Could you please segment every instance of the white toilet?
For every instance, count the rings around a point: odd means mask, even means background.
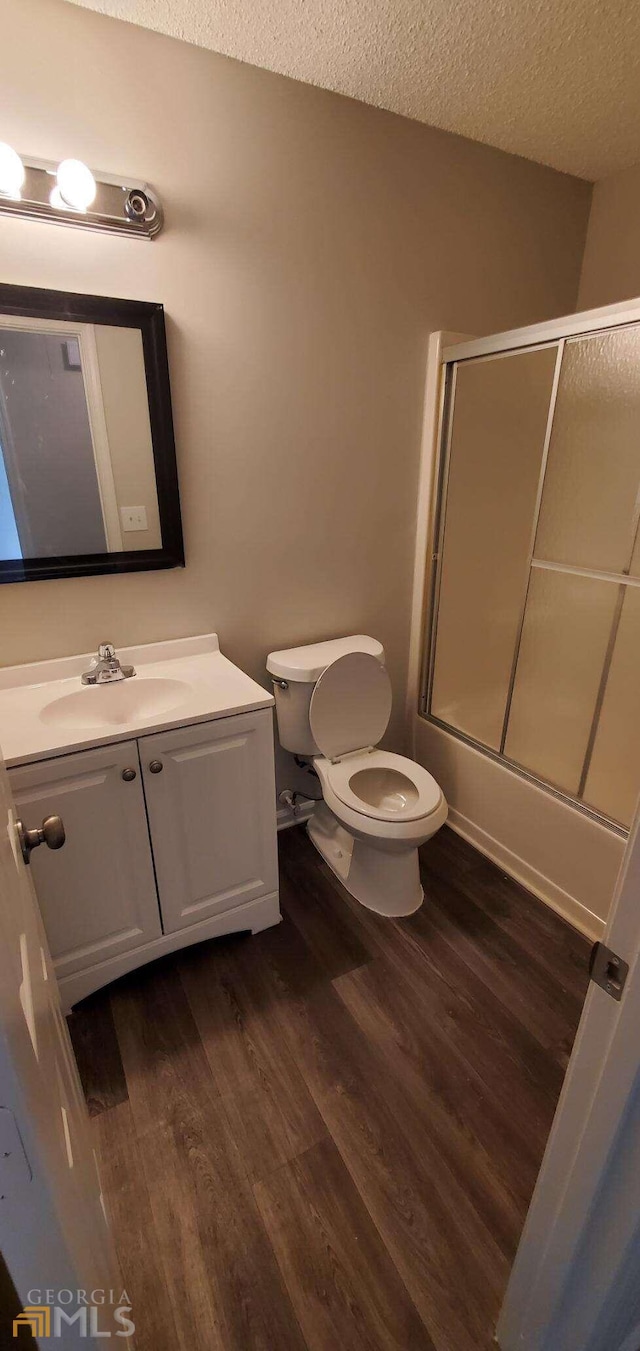
[[[310,839],[349,892],[367,908],[384,915],[409,915],[418,909],[423,899],[417,849],[445,823],[449,809],[436,779],[414,761],[376,748],[387,727],[392,707],[392,692],[381,643],[369,637],[357,635],[270,653],[266,666],[273,679],[280,744],[286,749],[312,761],[324,794],[307,825]]]

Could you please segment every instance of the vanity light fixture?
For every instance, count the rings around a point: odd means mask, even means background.
[[[18,201],[25,178],[25,170],[23,162],[15,150],[8,144],[0,141],[0,197],[7,197]]]
[[[63,205],[79,211],[85,212],[94,201],[96,196],[97,187],[95,179],[90,169],[80,160],[70,158],[64,160],[59,164],[56,177],[57,181],[57,190]]]
[[[9,144],[0,141],[0,214],[50,221],[54,223],[113,233],[136,238],[152,239],[163,226],[163,212],[158,198],[148,185],[132,183],[122,178],[102,173],[94,173],[81,159],[65,158],[59,163],[19,155]]]

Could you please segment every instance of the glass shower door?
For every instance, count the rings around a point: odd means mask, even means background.
[[[451,401],[449,462],[431,706],[433,715],[492,749],[500,749],[514,653],[521,617],[523,590],[528,575],[532,533],[558,348],[551,347],[460,364],[454,371]]]
[[[628,326],[529,350],[455,363],[449,387],[448,475],[443,488],[441,553],[427,710],[430,716],[580,803],[623,825],[630,822],[640,781],[640,327]]]

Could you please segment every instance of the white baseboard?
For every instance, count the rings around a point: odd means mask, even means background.
[[[447,824],[455,831],[545,903],[575,928],[593,941],[601,939],[605,926],[604,921],[539,871],[457,810],[450,808]]]
[[[307,821],[312,814],[315,804],[315,800],[311,799],[302,799],[297,805],[295,814],[290,808],[285,805],[279,806],[276,813],[277,819],[277,830],[279,831]]]

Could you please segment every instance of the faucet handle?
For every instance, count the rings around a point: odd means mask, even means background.
[[[116,654],[114,644],[107,642],[99,644],[98,655],[98,659],[102,661],[103,660],[111,661],[115,659]]]

